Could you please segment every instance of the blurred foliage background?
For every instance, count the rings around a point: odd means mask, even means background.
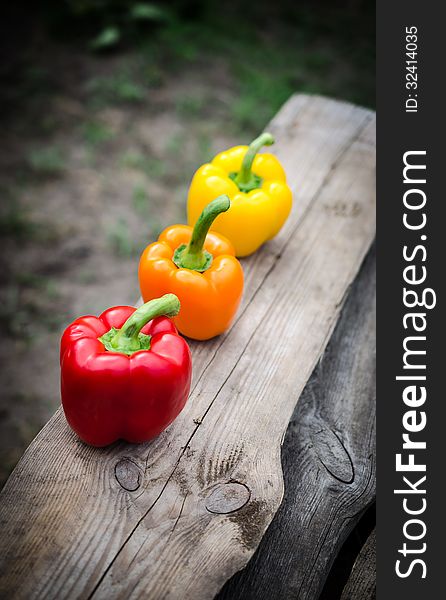
[[[58,342],[63,327],[80,314],[98,313],[110,305],[134,302],[138,295],[136,272],[139,253],[167,224],[185,219],[185,194],[194,169],[222,149],[238,143],[247,143],[260,132],[289,96],[296,92],[325,94],[373,108],[375,92],[375,4],[368,0],[277,0],[273,2],[252,1],[176,0],[168,3],[115,0],[44,0],[34,4],[19,2],[2,7],[1,63],[0,237],[0,358],[2,382],[0,408],[0,484],[4,481],[30,441],[59,405]]]

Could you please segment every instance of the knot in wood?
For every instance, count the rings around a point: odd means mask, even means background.
[[[349,484],[353,483],[355,475],[353,461],[348,451],[337,433],[323,424],[320,425],[314,424],[310,431],[310,436],[315,453],[322,464],[330,475],[341,483]]]
[[[231,481],[226,483],[215,486],[207,498],[205,504],[207,510],[212,513],[217,514],[229,514],[241,509],[247,504],[250,499],[251,493],[249,489],[245,484],[234,481]]]
[[[141,471],[137,464],[132,460],[128,458],[123,458],[116,463],[115,468],[115,477],[120,486],[127,491],[135,491],[140,487],[141,481]]]

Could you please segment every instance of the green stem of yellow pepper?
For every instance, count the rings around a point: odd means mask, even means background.
[[[252,172],[252,166],[256,155],[263,146],[271,146],[274,142],[274,137],[269,133],[265,132],[259,136],[250,144],[244,157],[240,171],[235,176],[233,179],[241,191],[249,191],[258,187],[261,182],[260,178],[253,173]]]
[[[227,211],[230,207],[230,198],[226,195],[221,195],[208,204],[203,210],[194,227],[189,245],[183,244],[176,249],[173,258],[173,262],[180,268],[185,268],[202,272],[206,271],[211,266],[212,260],[212,255],[203,248],[207,234],[213,222],[219,214]]]

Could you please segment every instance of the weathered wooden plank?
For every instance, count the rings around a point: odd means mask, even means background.
[[[375,530],[373,530],[363,547],[353,567],[352,572],[343,592],[341,600],[375,600],[376,596],[376,537]]]
[[[324,354],[309,380],[292,416],[282,448],[282,464],[285,481],[285,493],[284,500],[253,557],[245,569],[234,575],[219,594],[216,600],[267,600],[271,598],[313,600],[319,597],[334,560],[347,537],[375,496],[375,252],[372,248],[351,290],[340,319]],[[353,580],[349,589],[359,590],[361,580],[358,572],[357,587],[353,587]],[[369,597],[353,594],[347,597],[356,600]],[[366,583],[365,572],[361,582]]]
[[[185,410],[167,431],[150,444],[135,446],[120,444],[101,450],[86,447],[69,430],[60,410],[38,435],[11,476],[1,495],[0,517],[5,533],[0,541],[1,570],[0,593],[20,598],[113,597],[192,598],[212,597],[233,572],[244,566],[254,551],[280,503],[284,491],[280,463],[280,443],[295,404],[333,329],[345,294],[374,235],[374,117],[369,111],[319,97],[293,97],[271,126],[278,140],[277,153],[284,162],[298,202],[281,235],[244,263],[247,276],[245,300],[235,325],[228,334],[205,344],[193,344],[194,388]]]

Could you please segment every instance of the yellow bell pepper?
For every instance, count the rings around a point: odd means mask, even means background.
[[[194,226],[205,206],[217,196],[224,194],[230,197],[231,207],[227,212],[218,216],[212,225],[212,229],[228,238],[232,243],[238,257],[248,256],[257,250],[263,243],[277,235],[289,215],[292,204],[292,193],[286,182],[286,175],[278,159],[270,153],[257,154],[263,146],[274,144],[274,137],[268,133],[263,133],[248,146],[237,146],[220,153],[209,163],[202,165],[195,174],[192,180],[188,195],[188,224]]]

